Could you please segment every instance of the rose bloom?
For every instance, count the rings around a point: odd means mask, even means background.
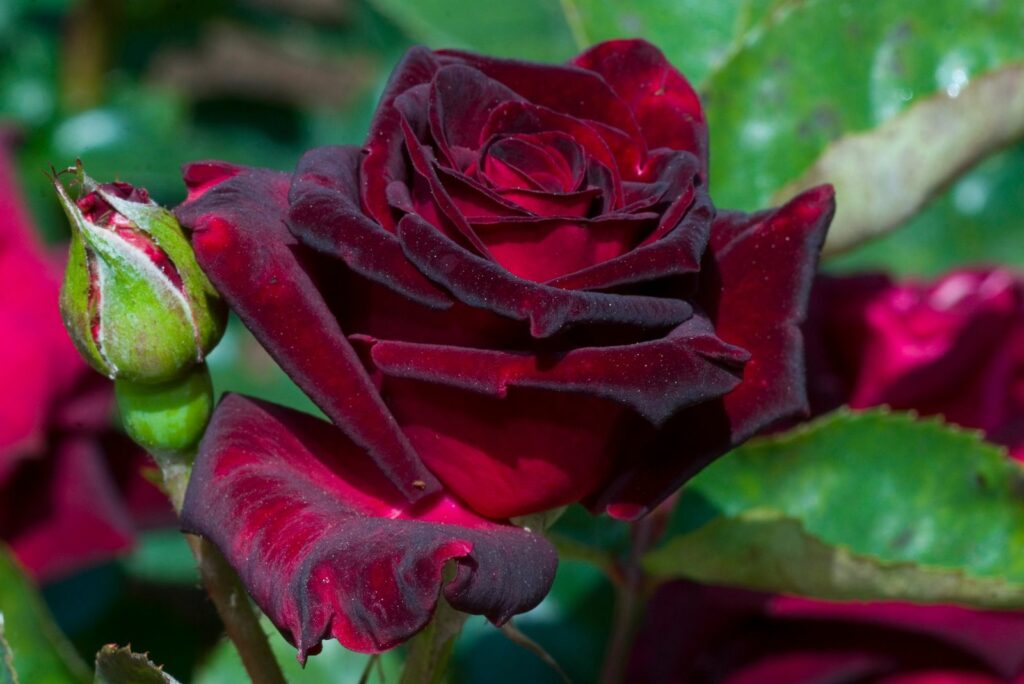
[[[177,210],[204,271],[260,342],[331,420],[333,425],[274,406],[231,395],[219,406],[200,451],[183,513],[185,525],[217,542],[264,610],[305,655],[332,633],[349,648],[374,652],[394,645],[424,626],[435,606],[444,562],[454,560],[457,571],[442,591],[454,608],[500,621],[536,605],[549,588],[557,559],[544,538],[507,520],[577,502],[628,520],[643,515],[713,459],[762,429],[807,411],[800,326],[819,249],[834,208],[831,187],[815,188],[779,208],[752,214],[715,211],[707,190],[707,126],[696,93],[656,48],[640,40],[599,44],[563,66],[527,63],[453,51],[410,50],[390,77],[364,145],[319,148],[306,153],[292,175],[207,161],[184,169],[189,196]]]
[[[897,410],[914,410],[924,415],[940,415],[956,425],[983,430],[988,440],[1008,447],[1012,456],[1024,460],[1024,278],[1005,269],[955,271],[933,282],[914,281],[895,282],[883,275],[820,279],[815,288],[811,317],[808,322],[810,386],[817,413],[846,402],[856,409],[886,404]]]
[[[167,506],[158,490],[138,475],[143,456],[129,441],[109,429],[113,396],[109,383],[89,370],[80,359],[63,328],[58,307],[61,263],[43,250],[17,187],[9,146],[10,138],[0,129],[0,331],[0,377],[5,378],[0,388],[0,539],[10,546],[23,565],[40,581],[54,580],[126,550],[133,544],[137,522],[164,522]]]
[[[643,626],[638,632],[627,680],[641,684],[807,684],[869,682],[876,684],[995,684],[1024,681],[1024,613],[976,611],[954,606],[925,606],[900,603],[833,603],[678,581],[664,585],[655,594]]]

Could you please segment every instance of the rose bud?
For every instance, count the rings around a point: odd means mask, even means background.
[[[146,383],[171,381],[202,361],[223,334],[226,312],[217,294],[196,263],[192,250],[173,214],[150,200],[146,191],[121,182],[98,185],[79,168],[76,174],[84,194],[74,202],[58,179],[54,179],[55,189],[73,228],[70,255],[61,294],[61,309],[64,323],[80,353],[97,370],[111,378]]]

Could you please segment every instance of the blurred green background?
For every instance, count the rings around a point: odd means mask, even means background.
[[[182,163],[207,157],[289,170],[305,150],[316,145],[361,142],[384,82],[400,54],[415,42],[553,62],[567,59],[592,42],[620,36],[643,36],[660,46],[705,95],[712,138],[712,195],[723,208],[760,208],[839,140],[877,129],[922,102],[954,97],[970,80],[1024,63],[1024,10],[1018,2],[801,0],[523,0],[500,4],[439,0],[0,0],[0,122],[15,126],[22,141],[17,159],[22,183],[41,231],[52,244],[64,239],[67,229],[44,172],[82,159],[92,177],[144,185],[160,203],[176,204],[184,195],[178,169]],[[189,554],[176,530],[148,532],[133,555],[43,589],[58,621],[87,660],[105,642],[133,643],[184,682],[244,682],[236,658],[218,639],[213,613],[198,589]],[[1005,263],[1024,268],[1024,146],[1017,142],[950,176],[930,203],[899,230],[826,262],[835,271],[883,269],[906,275],[933,275],[964,264]],[[539,608],[517,620],[521,629],[545,647],[577,682],[595,679],[612,606],[611,585],[592,564],[566,559],[560,568],[553,593]],[[237,390],[316,411],[235,320],[210,362],[218,391]],[[560,681],[541,661],[475,617],[458,646],[453,681]],[[300,674],[289,647],[276,639],[294,682],[358,681],[366,659],[332,645]],[[559,522],[558,534],[614,555],[626,543],[623,527],[573,509]],[[872,197],[839,195],[840,207],[868,203]],[[400,654],[383,659],[388,669]]]

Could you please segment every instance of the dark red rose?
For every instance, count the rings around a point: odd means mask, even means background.
[[[286,436],[307,424],[278,413],[264,484],[336,493],[334,503],[355,516],[350,490],[329,484],[343,472],[298,481],[286,453],[302,444],[304,459],[363,451],[395,490],[388,495],[409,501],[393,524],[450,499],[482,519],[503,520],[579,501],[625,519],[641,516],[715,457],[764,428],[807,410],[800,327],[819,249],[834,207],[831,187],[809,190],[782,207],[750,215],[715,212],[707,191],[707,136],[703,112],[692,88],[656,48],[640,40],[601,43],[564,66],[533,64],[452,51],[409,50],[385,90],[364,146],[316,148],[305,155],[292,175],[205,161],[185,168],[189,198],[177,209],[205,273],[263,345],[340,430],[334,451],[309,451],[308,440]],[[262,533],[252,554],[251,535],[283,508],[258,509],[265,497],[246,474],[257,443],[243,460],[220,451],[270,409],[235,399],[214,418],[221,437],[204,440],[186,507],[187,522],[222,545],[270,616],[304,648],[315,641],[305,631],[331,622],[295,623],[296,616],[329,609],[325,593],[309,598],[315,571],[343,540],[320,528],[328,502],[301,504],[304,545],[288,549]],[[271,605],[267,587],[286,580],[295,592],[289,605]],[[387,533],[422,561],[421,537],[405,537],[399,526]],[[520,552],[504,540],[490,556],[499,566]],[[469,539],[468,533],[421,526],[423,536]],[[548,551],[518,561],[548,571]],[[362,648],[359,637],[336,623],[335,635]],[[491,571],[491,598],[510,590],[495,584],[504,569]],[[355,563],[382,564],[383,545]],[[348,541],[364,532],[349,527]],[[520,595],[515,611],[530,603]]]
[[[1007,446],[1015,457],[1024,460],[1024,277],[999,269],[955,271],[933,282],[908,281],[899,284],[882,275],[820,279],[815,288],[812,318],[808,321],[812,395],[819,411],[844,403],[861,408],[886,404],[896,409],[916,411],[924,415],[941,415],[957,425],[983,430],[989,440]]]
[[[779,596],[680,581],[662,586],[654,595],[643,627],[639,630],[630,664],[628,681],[646,684],[816,684],[827,682],[870,682],[880,684],[995,684],[1024,681],[1024,613],[977,611],[955,606],[928,606],[899,603],[839,603]]]
[[[106,559],[132,546],[139,513],[149,517],[148,522],[166,522],[164,496],[137,474],[144,454],[110,431],[112,389],[82,362],[64,330],[57,305],[62,264],[45,253],[37,238],[17,187],[10,158],[0,134],[0,367],[0,492],[0,536],[38,580],[50,580]]]

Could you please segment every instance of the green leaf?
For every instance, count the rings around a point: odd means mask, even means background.
[[[780,7],[789,4],[793,0],[731,0],[724,2],[708,2],[704,0],[636,0],[632,2],[617,0],[563,0],[571,15],[574,11],[578,16],[583,42],[592,43],[616,38],[641,37],[658,46],[672,63],[694,84],[699,84],[737,48],[742,36]]]
[[[743,43],[708,80],[705,91],[712,141],[712,186],[720,206],[753,209],[781,199],[780,189],[801,178],[787,193],[820,177],[807,170],[828,151],[850,145],[848,138],[887,126],[879,135],[897,136],[886,145],[875,138],[860,141],[863,148],[909,150],[908,139],[919,139],[934,121],[913,109],[930,106],[931,116],[948,118],[962,109],[961,100],[978,103],[988,112],[971,111],[967,121],[960,122],[976,141],[968,145],[958,136],[932,134],[922,146],[951,146],[950,159],[937,154],[936,169],[874,164],[862,170],[875,196],[901,186],[912,196],[902,201],[916,204],[994,145],[1012,127],[1017,94],[983,92],[976,84],[985,75],[1024,59],[1024,7],[1021,3],[960,0],[913,0],[867,3],[857,0],[810,0],[785,6],[744,38]],[[840,183],[836,236],[845,234],[844,221],[854,221],[857,205],[874,197],[846,192]],[[893,210],[902,219],[913,209],[898,205]],[[844,153],[847,164],[857,164],[853,153]],[[915,165],[923,160],[919,154],[906,161]],[[911,117],[901,125],[893,119]]]
[[[0,544],[0,612],[3,616],[4,651],[1,660],[12,662],[17,678],[22,684],[66,684],[83,683],[90,680],[90,673],[58,629],[32,583],[4,545]]]
[[[163,672],[161,668],[150,661],[146,654],[133,653],[129,647],[119,647],[113,644],[107,644],[97,653],[96,662],[95,684],[178,684],[174,678]]]
[[[787,434],[753,441],[708,467],[686,487],[672,523],[668,542],[645,557],[646,568],[659,578],[682,577],[827,598],[854,599],[905,599],[929,602],[951,602],[990,607],[1022,607],[1024,598],[1024,470],[1000,448],[982,440],[978,433],[879,409],[857,414],[844,409]]]
[[[554,62],[566,60],[577,51],[568,25],[557,0],[520,0],[503,3],[466,3],[459,0],[419,0],[413,3],[402,0],[371,0],[371,4],[405,30],[413,39],[424,42],[433,48],[466,48],[495,55]]]

